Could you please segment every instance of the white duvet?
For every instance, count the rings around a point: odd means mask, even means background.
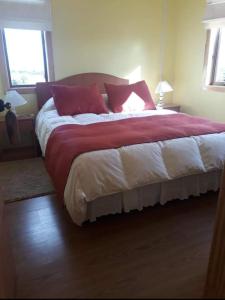
[[[223,168],[225,157],[225,133],[224,133],[181,138],[159,142],[125,146],[117,149],[101,150],[82,154],[75,159],[71,167],[64,194],[64,198],[66,206],[72,218],[77,224],[81,224],[86,220],[87,208],[87,203],[100,197],[134,189],[134,188],[151,184],[158,183],[191,175],[204,173]],[[42,108],[37,116],[36,123],[36,132],[44,155],[48,139],[53,129],[64,124],[78,124],[83,125],[100,122],[106,122],[127,118],[166,114],[172,114],[176,112],[168,110],[144,111],[144,112],[128,114],[123,113],[94,115],[96,114],[83,114],[81,115],[60,117],[55,109],[53,99],[50,99]]]

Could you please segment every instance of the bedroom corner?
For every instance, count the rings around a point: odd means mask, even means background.
[[[180,298],[201,299],[204,290],[220,187],[223,179],[225,159],[225,60],[219,62],[223,41],[225,50],[225,0],[0,0],[0,298],[48,298],[105,299],[138,298]],[[203,19],[207,10],[219,13],[216,18]],[[219,202],[223,209],[223,193]]]

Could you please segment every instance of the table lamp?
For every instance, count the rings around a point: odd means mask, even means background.
[[[16,114],[16,107],[26,104],[27,102],[18,92],[13,90],[14,91],[8,91],[4,97],[3,96],[3,100],[0,99],[0,112],[2,112],[6,109],[8,110],[5,116],[6,127],[8,136],[11,144],[16,144],[18,143],[20,139],[19,135],[18,124]]]
[[[172,92],[173,90],[173,89],[170,84],[166,81],[160,81],[157,86],[155,92],[155,93],[160,95],[159,100],[157,107],[159,108],[163,108],[164,104],[164,99],[163,101],[164,95],[165,93]]]

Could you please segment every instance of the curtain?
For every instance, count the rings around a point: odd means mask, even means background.
[[[27,29],[31,29],[47,31],[51,31],[52,27],[51,16],[51,5],[50,0],[0,0],[0,28],[10,28]]]

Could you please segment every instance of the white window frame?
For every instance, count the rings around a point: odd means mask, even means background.
[[[218,59],[218,53],[219,49],[220,37],[221,28],[218,28],[214,29],[208,29],[206,35],[205,57],[204,60],[204,74],[203,78],[204,82],[204,87],[209,90],[212,90],[221,92],[225,92],[225,81],[223,82],[217,82],[215,79],[216,75],[216,71]]]

